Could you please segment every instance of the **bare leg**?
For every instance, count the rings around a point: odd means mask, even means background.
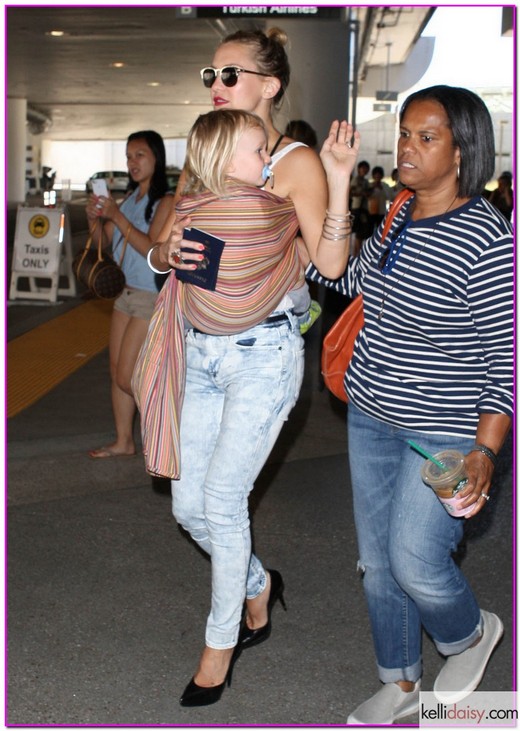
[[[407,692],[411,692],[413,691],[415,687],[415,683],[410,681],[397,681],[396,684],[400,687],[402,691]]]
[[[135,446],[133,434],[134,419],[136,411],[135,401],[131,391],[130,383],[137,356],[140,348],[145,339],[148,327],[148,321],[140,318],[133,318],[115,309],[112,316],[109,342],[112,408],[114,416],[116,432],[116,440],[111,444],[89,453],[91,457],[105,457],[135,454]]]
[[[211,687],[223,683],[227,674],[232,656],[235,648],[219,650],[206,646],[203,651],[197,672],[194,677],[194,682],[201,687]]]
[[[269,572],[266,572],[267,580],[266,586],[263,592],[258,596],[252,599],[247,599],[246,604],[247,608],[246,619],[247,626],[251,629],[258,629],[266,625],[268,621],[268,613],[267,609],[271,586],[271,578]]]

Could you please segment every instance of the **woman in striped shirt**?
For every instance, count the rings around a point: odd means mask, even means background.
[[[396,214],[387,240],[381,242],[382,226],[364,244],[360,257],[350,260],[343,278],[325,283],[352,297],[363,292],[365,324],[356,341],[353,358],[344,379],[348,399],[348,444],[359,552],[359,568],[363,575],[380,680],[385,685],[351,714],[347,723],[389,724],[418,710],[421,669],[421,634],[423,626],[447,659],[433,687],[439,701],[456,703],[477,688],[491,654],[504,631],[497,615],[481,610],[463,574],[452,558],[452,551],[462,537],[463,519],[449,515],[433,492],[421,482],[422,457],[407,443],[412,440],[432,455],[447,448],[463,452],[468,481],[458,494],[461,507],[473,507],[465,517],[470,519],[487,505],[496,457],[509,431],[512,413],[513,240],[510,223],[479,194],[494,172],[494,137],[490,114],[479,97],[466,89],[438,85],[412,94],[401,108],[398,150],[399,180],[415,193]],[[308,278],[325,282],[312,265],[307,271]]]

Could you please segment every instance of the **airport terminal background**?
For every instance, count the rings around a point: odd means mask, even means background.
[[[239,659],[231,685],[216,706],[183,710],[177,703],[200,649],[209,584],[209,563],[195,552],[172,518],[168,483],[146,475],[142,458],[90,460],[86,452],[112,438],[107,339],[110,305],[90,298],[79,285],[74,296],[58,296],[57,302],[15,300],[6,307],[7,404],[17,407],[7,415],[6,523],[7,557],[7,726],[97,726],[344,725],[349,712],[378,688],[364,596],[356,569],[357,555],[348,472],[345,407],[324,389],[318,364],[323,336],[346,303],[342,297],[319,290],[323,315],[306,336],[306,371],[301,396],[255,488],[251,501],[255,548],[267,566],[283,572],[288,611],[274,609],[272,638]],[[483,608],[498,613],[505,625],[505,636],[492,658],[480,690],[516,689],[514,473],[514,443],[511,435],[500,455],[490,504],[467,528],[458,556]],[[65,187],[65,201],[57,172],[56,205],[65,206],[73,255],[86,240],[85,190]],[[42,207],[44,191],[24,191],[23,199],[7,202],[5,297],[8,293],[18,205]],[[511,126],[510,95],[495,93],[498,144],[502,133],[502,159],[498,169],[511,168]],[[443,661],[425,635],[423,688],[429,691]],[[298,26],[306,44],[313,34]],[[124,135],[102,144],[121,145]],[[402,722],[417,725],[417,715]]]
[[[13,304],[8,307],[8,388],[15,379],[23,402],[24,386],[42,388],[41,396],[8,419],[7,503],[8,507],[8,626],[7,705],[9,725],[141,725],[343,725],[349,712],[378,688],[362,585],[356,570],[357,554],[348,471],[344,405],[323,389],[319,369],[320,341],[346,302],[319,291],[324,314],[306,335],[306,374],[301,395],[253,492],[251,503],[256,550],[268,566],[283,572],[288,610],[274,609],[272,635],[269,641],[245,654],[236,665],[233,683],[216,706],[183,710],[177,703],[200,649],[209,583],[209,564],[194,550],[171,516],[169,484],[146,476],[142,457],[90,460],[86,451],[109,441],[113,434],[107,349],[99,341],[108,331],[107,307],[78,291],[76,298],[60,298],[58,304]],[[512,437],[501,452],[490,504],[469,526],[459,557],[483,607],[498,614],[505,624],[505,637],[491,659],[481,690],[511,690],[516,682],[515,664]],[[85,242],[84,197],[70,202],[74,252]],[[443,661],[426,636],[424,688],[430,690]],[[65,372],[58,384],[45,391],[57,368]],[[403,722],[418,723],[417,715]]]
[[[512,168],[514,56],[513,7],[491,6],[326,6],[310,6],[298,17],[281,11],[291,6],[267,6],[267,13],[238,13],[236,6],[185,7],[162,5],[125,7],[123,24],[121,7],[101,4],[74,8],[64,3],[49,7],[11,5],[6,8],[7,60],[6,110],[9,159],[6,182],[8,202],[21,202],[48,169],[55,175],[55,186],[83,190],[86,180],[98,170],[119,170],[125,161],[124,146],[128,134],[138,129],[155,128],[166,140],[168,164],[182,167],[187,132],[197,115],[210,109],[209,94],[200,81],[199,69],[208,64],[219,39],[239,28],[281,26],[289,36],[288,50],[291,66],[291,82],[276,122],[283,129],[290,119],[305,119],[315,128],[321,144],[332,119],[345,115],[354,120],[363,135],[363,156],[372,166],[381,165],[388,177],[394,165],[397,109],[408,93],[423,86],[439,83],[467,86],[483,96],[493,116],[496,132],[496,176]],[[471,24],[471,33],[459,33]]]

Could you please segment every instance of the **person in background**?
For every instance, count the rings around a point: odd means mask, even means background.
[[[111,244],[115,260],[120,261],[125,238],[128,244],[121,264],[127,283],[122,294],[115,300],[111,319],[109,343],[112,406],[116,432],[115,442],[90,451],[89,456],[96,459],[135,455],[136,451],[134,437],[134,422],[136,407],[130,383],[137,355],[145,338],[158,291],[156,279],[147,264],[146,257],[173,207],[173,196],[164,197],[167,191],[165,146],[162,137],[155,131],[145,130],[133,133],[128,137],[126,151],[127,162],[133,192],[129,193],[120,207],[112,197],[90,195],[86,211],[90,231],[96,239],[100,226],[104,245]]]
[[[384,173],[384,169],[380,166],[375,166],[372,170],[372,180],[369,185],[368,196],[368,207],[370,223],[372,232],[377,228],[384,218],[390,202],[393,200],[394,195],[389,185],[383,181]]]
[[[357,174],[353,179],[351,185],[351,209],[354,217],[353,226],[353,231],[355,235],[355,245],[353,255],[357,256],[361,250],[362,244],[364,239],[369,237],[373,230],[371,224],[368,209],[369,183],[367,178],[370,168],[369,163],[364,160],[358,163],[357,170]]]
[[[302,143],[313,149],[317,147],[318,142],[316,133],[313,127],[307,122],[303,120],[292,120],[287,124],[284,135]]]
[[[266,197],[264,223],[253,228],[258,234],[249,255],[239,256],[236,247],[224,246],[216,292],[205,294],[207,316],[221,320],[212,326],[192,308],[184,311],[189,324],[187,335],[187,376],[181,423],[182,474],[172,479],[173,510],[176,517],[212,557],[212,606],[206,629],[206,642],[198,667],[180,701],[184,705],[206,705],[219,700],[238,653],[267,640],[271,632],[273,607],[283,593],[284,583],[280,571],[266,570],[251,550],[247,498],[298,395],[302,377],[303,343],[294,315],[304,280],[296,245],[296,232],[300,230],[311,259],[332,277],[339,276],[347,265],[351,218],[347,210],[350,178],[360,142],[351,125],[334,123],[322,149],[321,160],[313,150],[286,137],[275,128],[272,117],[275,106],[280,105],[289,80],[289,66],[284,47],[288,37],[278,29],[267,31],[239,32],[224,39],[215,52],[212,65],[201,70],[202,81],[210,91],[215,110],[255,110],[267,129],[267,156],[277,163],[264,192],[254,190],[256,196]],[[208,220],[201,206],[199,214],[179,222],[170,221],[157,240],[167,242],[151,250],[150,264],[157,269],[190,267],[199,255],[180,253],[183,227],[191,224],[216,234],[240,213],[239,207]],[[236,265],[246,273],[262,251],[261,266],[253,266],[248,277],[225,276],[227,258],[237,256]],[[252,299],[239,292],[251,276],[253,284],[263,270],[267,280]],[[188,214],[198,201],[180,199],[177,215]],[[286,212],[285,230],[272,231],[277,215]],[[212,372],[206,366],[210,352],[214,353]],[[212,159],[212,147],[208,145],[204,156]],[[281,264],[291,275],[279,276]],[[180,186],[185,188],[186,168]],[[240,617],[246,600],[243,625]],[[256,145],[258,155],[265,147]]]
[[[482,100],[470,90],[442,85],[424,89],[409,96],[401,109],[397,160],[400,181],[414,193],[396,214],[386,241],[381,240],[382,226],[365,242],[359,258],[349,260],[345,275],[335,282],[324,280],[311,264],[306,275],[353,297],[362,291],[365,323],[357,337],[345,381],[348,398],[348,446],[360,569],[363,578],[381,687],[349,715],[347,724],[387,725],[418,711],[422,671],[422,629],[428,633],[440,654],[447,658],[432,688],[440,703],[459,703],[478,687],[492,653],[504,632],[499,616],[482,608],[452,554],[463,536],[464,519],[449,515],[432,489],[423,484],[420,473],[425,458],[409,446],[409,439],[432,455],[449,448],[463,452],[467,482],[457,494],[461,508],[470,508],[465,518],[472,519],[492,501],[492,478],[497,457],[510,428],[513,404],[513,239],[511,225],[480,193],[493,173],[495,162],[494,135],[490,114]]]
[[[504,216],[509,221],[511,221],[514,204],[514,198],[512,188],[512,176],[510,172],[503,172],[498,179],[498,187],[489,195],[489,200]]]
[[[391,187],[393,198],[395,198],[396,194],[402,190],[406,187],[400,182],[399,177],[399,172],[397,167],[392,170],[391,176],[393,183]]]

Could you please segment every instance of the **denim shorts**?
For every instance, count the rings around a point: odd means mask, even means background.
[[[141,319],[150,320],[153,312],[158,292],[153,292],[125,287],[121,295],[115,300],[114,309],[126,314],[130,317],[141,318]]]

